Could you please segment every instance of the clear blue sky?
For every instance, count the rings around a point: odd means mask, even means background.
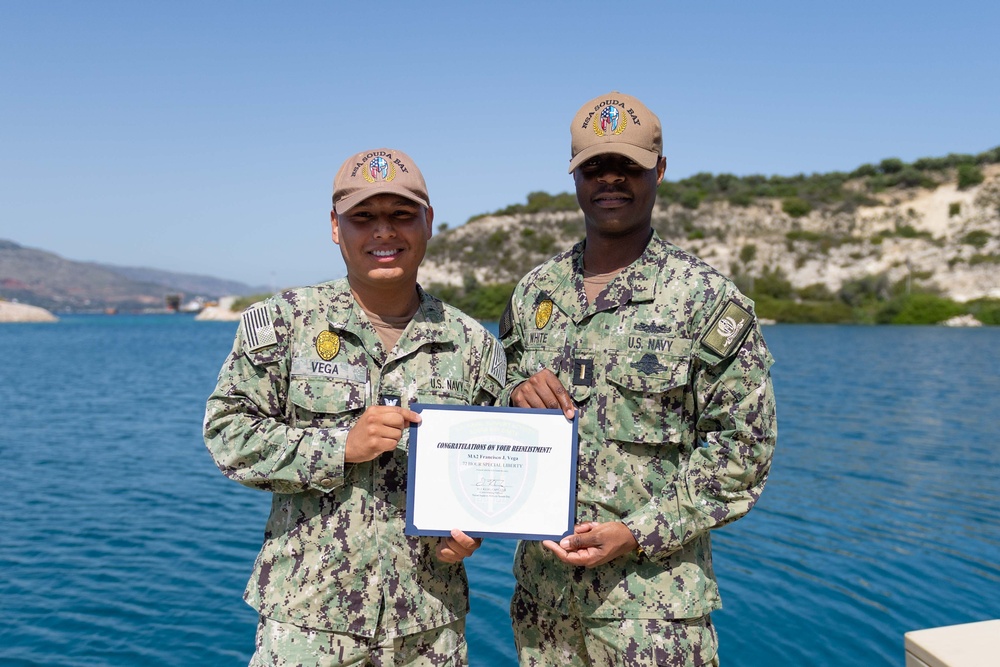
[[[438,223],[462,224],[471,216],[523,201],[530,191],[570,191],[568,123],[582,102],[614,89],[637,96],[662,118],[671,181],[702,171],[771,175],[850,170],[865,162],[980,152],[1000,144],[1000,5],[994,2],[809,2],[784,0],[692,2],[334,2],[38,2],[0,0],[0,237],[74,259],[197,273],[283,288],[344,275],[339,249],[329,240],[331,180],[339,164],[354,151],[388,145],[411,154],[426,176]]]

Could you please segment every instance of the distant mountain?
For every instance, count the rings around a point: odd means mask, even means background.
[[[236,282],[209,277],[133,267],[121,267],[68,260],[50,252],[24,247],[12,241],[0,239],[0,298],[38,306],[57,312],[99,311],[112,308],[122,311],[143,311],[164,309],[167,294],[180,294],[183,303],[197,298],[213,300],[226,295],[242,295],[269,291]]]
[[[190,297],[196,295],[215,299],[222,296],[240,296],[274,292],[272,288],[265,286],[249,286],[240,282],[202,275],[178,273],[140,267],[123,267],[96,263],[92,265],[107,270],[137,282],[149,283],[169,287],[173,292],[182,293]]]

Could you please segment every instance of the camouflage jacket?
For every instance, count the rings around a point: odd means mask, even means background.
[[[216,389],[208,400],[204,429],[207,446],[223,474],[245,485],[274,493],[262,547],[243,597],[264,616],[298,626],[372,636],[381,610],[389,636],[408,634],[443,625],[467,614],[468,586],[463,565],[438,562],[434,554],[438,539],[404,536],[408,433],[395,450],[366,463],[345,463],[346,434],[369,405],[396,403],[492,404],[503,386],[503,348],[478,322],[420,290],[420,308],[392,351],[387,354],[373,326],[353,298],[346,279],[278,294],[246,310],[232,350],[221,370]]]
[[[623,521],[637,539],[640,550],[593,569],[568,567],[537,542],[519,543],[514,567],[518,583],[542,605],[587,616],[610,618],[693,618],[721,607],[711,561],[709,531],[749,512],[764,488],[776,440],[775,406],[769,371],[772,362],[748,299],[713,268],[654,235],[640,259],[622,271],[590,305],[586,300],[582,278],[583,242],[534,269],[519,282],[499,328],[508,358],[508,382],[499,404],[509,404],[512,389],[541,368],[551,369],[568,389],[580,413],[577,521]]]

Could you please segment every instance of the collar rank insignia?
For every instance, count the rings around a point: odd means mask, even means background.
[[[640,372],[647,375],[664,372],[671,368],[660,364],[656,356],[651,353],[645,353],[638,362],[631,363],[630,366]]]
[[[593,386],[594,359],[587,359],[573,358],[573,384],[579,386]]]
[[[754,320],[749,310],[730,299],[718,317],[708,329],[707,333],[703,335],[701,342],[708,349],[724,358],[730,356],[742,341],[749,330]]]
[[[258,306],[249,308],[243,312],[241,317],[246,349],[249,353],[277,344],[277,340],[270,314],[267,306],[262,304]]]
[[[324,330],[316,337],[315,347],[318,354],[323,361],[328,361],[335,357],[338,353],[340,348],[340,340],[338,335],[328,330]]]
[[[537,329],[542,329],[549,323],[553,310],[553,303],[551,299],[544,299],[537,306],[535,314],[535,323]]]

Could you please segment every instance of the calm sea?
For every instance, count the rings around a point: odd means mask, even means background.
[[[54,325],[0,325],[0,346],[6,357],[0,379],[0,665],[245,666],[251,652],[256,618],[240,597],[261,539],[269,497],[226,480],[212,464],[200,435],[203,407],[235,331],[235,324],[198,322],[183,316],[67,316]],[[716,563],[726,608],[715,614],[724,666],[817,665],[903,665],[903,632],[914,629],[1000,618],[1000,452],[996,441],[1000,411],[1000,328],[980,329],[774,326],[764,332],[778,362],[774,369],[780,424],[779,448],[768,487],[756,509],[746,518],[715,533]],[[468,625],[472,665],[481,667],[514,664],[507,608],[511,588],[511,541],[490,540],[469,562],[473,601]]]

